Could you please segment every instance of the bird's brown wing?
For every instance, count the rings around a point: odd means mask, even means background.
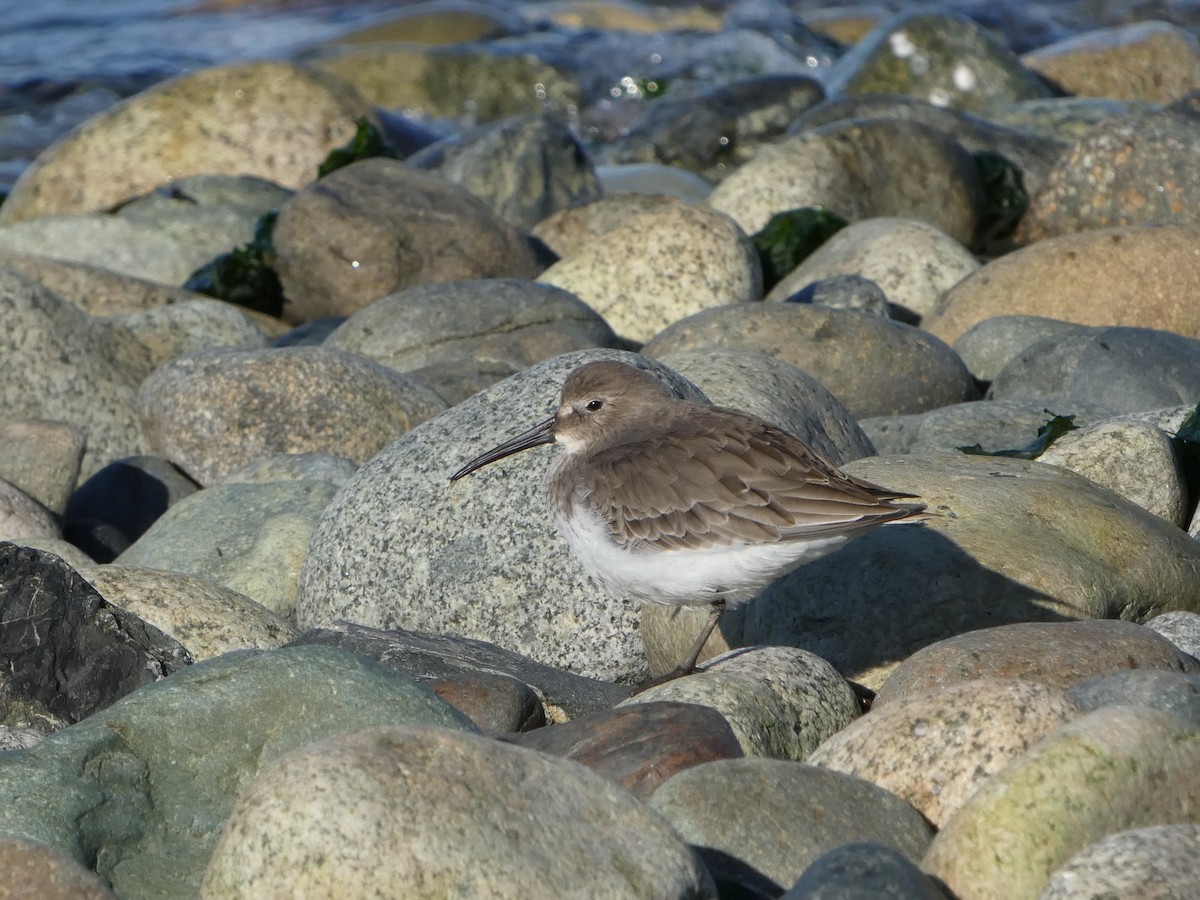
[[[714,423],[676,423],[650,438],[606,448],[588,457],[586,493],[609,527],[614,539],[623,546],[666,550],[749,543],[767,543],[849,533],[917,514],[921,505],[890,502],[907,496],[843,474],[791,435],[751,417],[738,417]]]

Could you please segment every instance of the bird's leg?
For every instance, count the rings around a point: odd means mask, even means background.
[[[695,673],[698,658],[709,638],[717,626],[725,610],[726,606],[724,599],[718,599],[711,604],[709,620],[704,627],[689,652],[675,669],[663,675],[648,680],[640,685],[635,693],[639,693],[653,687]]]

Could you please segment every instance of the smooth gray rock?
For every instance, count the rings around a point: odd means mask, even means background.
[[[116,560],[119,564],[161,569],[201,576],[251,598],[285,619],[293,620],[300,569],[307,551],[311,533],[326,506],[338,490],[337,485],[323,481],[276,481],[261,484],[239,483],[217,485],[195,493],[174,506]]]
[[[294,752],[267,768],[240,798],[221,836],[204,879],[203,896],[209,900],[281,893],[331,897],[351,883],[361,895],[398,896],[418,886],[423,895],[519,896],[537,898],[592,895],[692,899],[716,898],[715,886],[692,850],[668,824],[618,786],[574,763],[475,735],[429,727],[391,727],[335,736]],[[318,856],[322,865],[305,864]]]
[[[120,274],[180,286],[198,265],[197,258],[176,238],[163,232],[155,225],[127,220],[101,213],[85,213],[74,215],[52,215],[0,227],[0,250],[36,254],[68,262],[88,263]]]
[[[757,647],[734,651],[710,662],[701,672],[641,691],[620,705],[624,706],[665,701],[696,704],[719,711],[730,724],[746,756],[804,761],[821,743],[856,720],[862,711],[854,691],[830,664],[808,652],[786,647]],[[665,666],[655,667],[670,670],[678,660],[674,659]]]
[[[982,450],[990,452],[1024,448],[1036,438],[1038,430],[1057,415],[1073,415],[1075,426],[1084,426],[1109,418],[1106,411],[1091,404],[1052,404],[1036,399],[1008,399],[960,403],[908,415],[867,417],[860,420],[861,426],[881,455],[919,454],[934,451],[951,451],[979,444]]]
[[[1097,327],[1083,331],[1048,337],[1030,346],[1013,358],[993,380],[988,396],[998,399],[1017,398],[1043,399],[1059,404],[1084,403],[1110,410],[1112,414],[1131,413],[1193,402],[1200,393],[1200,342],[1172,332],[1146,328],[1118,327]]]
[[[1193,895],[1200,881],[1200,858],[1195,851],[1200,844],[1200,823],[1181,823],[1134,829],[1106,836],[1077,853],[1052,875],[1039,900],[1085,900],[1096,897],[1129,897],[1184,898]]]
[[[0,337],[0,411],[5,419],[40,418],[72,424],[86,434],[87,444],[80,475],[85,478],[115,459],[143,452],[146,443],[134,407],[138,381],[112,360],[112,347],[91,316],[33,280],[0,269],[0,317],[6,324]]]
[[[928,846],[933,830],[911,806],[888,792],[857,778],[800,763],[765,759],[719,760],[691,768],[669,780],[650,798],[650,806],[671,822],[683,837],[696,846],[719,882],[755,886],[764,878],[776,886],[774,893],[793,883],[815,859],[842,844],[857,841],[875,841],[888,845],[910,859],[919,859]]]
[[[1092,678],[1078,684],[1068,692],[1068,697],[1088,712],[1104,706],[1123,705],[1136,705],[1161,709],[1200,727],[1200,674],[1149,670],[1123,670]]]
[[[97,327],[124,350],[121,359],[124,367],[141,381],[159,367],[184,354],[215,348],[258,349],[267,347],[267,338],[242,308],[223,301],[205,298],[184,301],[150,309],[107,316],[97,322]]]
[[[536,363],[573,350],[617,346],[618,340],[601,316],[570,292],[545,284],[525,280],[494,278],[419,286],[381,299],[351,316],[326,340],[325,346],[359,354],[400,372],[409,372],[433,386],[449,403],[457,402]]]
[[[473,730],[469,721],[422,686],[349,653],[318,647],[295,647],[266,652],[241,650],[194,666],[136,692],[77,725],[54,734],[31,749],[0,754],[0,831],[41,841],[94,868],[122,896],[155,896],[170,900],[196,897],[217,836],[239,797],[263,767],[289,751],[333,734],[385,724],[429,723],[448,733],[448,729]]]
[[[824,384],[856,417],[915,412],[973,399],[976,395],[974,382],[957,354],[939,340],[912,326],[846,311],[799,304],[765,303],[724,305],[691,315],[662,330],[641,349],[644,355],[656,358],[686,350],[721,348],[760,351],[797,367]]]
[[[990,382],[1018,355],[1032,345],[1045,338],[1085,331],[1087,326],[1041,316],[1023,315],[990,317],[978,322],[955,340],[953,345],[974,376],[982,381]]]
[[[918,320],[906,311],[888,301],[887,294],[875,282],[858,275],[835,275],[808,283],[797,291],[786,296],[781,295],[777,298],[796,303],[805,303],[837,309],[851,310],[878,317],[903,319],[907,316],[909,325]],[[893,309],[899,314],[893,316]]]
[[[772,289],[766,299],[785,299],[806,285],[838,275],[857,275],[872,281],[883,290],[888,300],[900,305],[918,319],[933,312],[944,292],[980,267],[978,261],[962,243],[928,223],[914,219],[883,217],[853,222],[831,237]]]
[[[423,382],[351,353],[323,346],[237,350],[212,350],[180,357],[157,370],[143,382],[137,398],[146,436],[157,453],[171,460],[200,484],[213,484],[256,459],[283,453],[323,452],[341,455],[361,464],[406,431],[445,409],[445,401]]]
[[[421,284],[487,277],[533,278],[544,268],[527,242],[469,191],[393,159],[369,158],[346,166],[301,190],[282,207],[273,233],[276,269],[285,291],[284,321],[296,324],[332,315],[350,315],[381,297]]]
[[[714,404],[739,410],[758,416],[796,436],[836,466],[853,459],[874,455],[874,448],[862,429],[838,399],[821,383],[797,367],[765,354],[747,350],[707,348],[665,354],[660,361],[699,386]]]
[[[590,159],[576,140],[565,118],[539,113],[493,122],[439,141],[405,159],[408,166],[435,174],[449,182],[463,187],[482,200],[501,218],[517,227],[529,228],[558,210],[600,197],[601,190]]]
[[[637,628],[638,610],[630,601],[612,597],[589,579],[549,519],[543,499],[542,478],[550,463],[552,448],[529,451],[453,484],[447,478],[470,458],[542,420],[557,407],[562,381],[578,366],[594,359],[618,359],[657,373],[681,395],[703,400],[697,388],[658,364],[633,354],[606,349],[571,353],[537,365],[488,389],[401,437],[362,468],[322,515],[305,562],[296,614],[301,628],[319,627],[340,619],[380,628],[394,627],[487,640],[552,666],[604,680],[640,681],[647,672]]]

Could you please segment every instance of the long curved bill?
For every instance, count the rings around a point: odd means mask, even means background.
[[[474,458],[451,476],[450,480],[455,481],[476,470],[495,461],[536,446],[553,443],[555,439],[554,431],[555,417],[550,417],[529,430]]]

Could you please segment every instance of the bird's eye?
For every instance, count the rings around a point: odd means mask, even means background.
[[[586,405],[586,410],[593,412],[599,411],[603,405],[603,401],[595,399],[588,402]]]

